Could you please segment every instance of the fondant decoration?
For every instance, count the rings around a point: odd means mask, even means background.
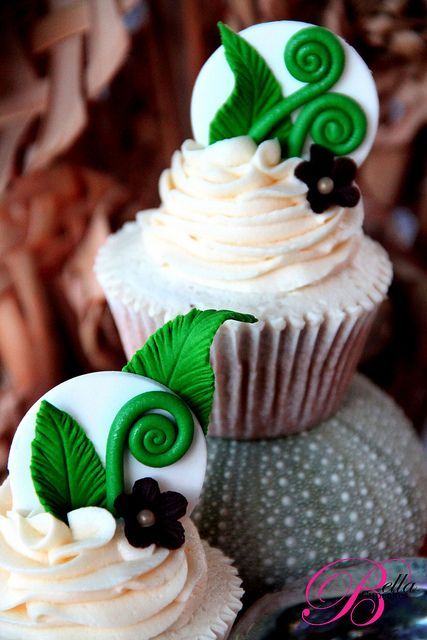
[[[159,381],[180,396],[188,405],[196,416],[206,434],[214,396],[214,373],[210,364],[209,351],[215,335],[221,324],[230,319],[250,323],[258,322],[254,316],[227,310],[204,310],[193,309],[187,314],[176,318],[166,324],[153,334],[125,367],[123,371],[139,374]]]
[[[269,68],[263,57],[243,38],[234,32],[224,24],[219,23],[219,27],[227,61],[235,77],[235,83],[233,91],[228,99],[216,114],[210,125],[209,138],[210,144],[226,138],[249,135],[258,143],[267,137],[277,137],[283,143],[288,140],[292,124],[289,112],[283,116],[279,113],[275,122],[273,122],[273,114],[277,113],[278,108],[283,102],[283,94],[279,83]]]
[[[136,482],[130,495],[123,493],[115,499],[115,508],[118,516],[122,517],[125,523],[124,530],[128,542],[135,547],[145,548],[153,544],[170,549],[177,549],[185,543],[185,533],[183,525],[178,521],[185,516],[188,502],[180,493],[172,491],[161,493],[157,482],[151,478],[143,478]]]
[[[179,489],[188,499],[191,511],[200,493],[206,467],[206,451],[202,430],[192,414],[191,408],[207,432],[214,391],[214,374],[209,361],[210,346],[217,331],[223,322],[230,319],[256,323],[255,317],[226,310],[193,310],[185,316],[179,316],[158,330],[134,356],[121,372],[91,374],[70,380],[49,391],[26,415],[19,426],[12,444],[9,460],[9,470],[14,509],[27,512],[38,512],[44,508],[66,522],[68,512],[79,507],[106,505],[114,515],[116,498],[130,489],[140,477],[155,475],[168,488]]]
[[[360,146],[366,134],[366,116],[357,102],[347,96],[337,93],[327,93],[341,77],[345,67],[345,56],[343,46],[337,37],[329,31],[320,27],[308,27],[296,33],[287,43],[284,54],[285,65],[294,78],[306,83],[304,87],[287,97],[283,96],[280,86],[262,56],[243,38],[220,23],[220,29],[226,58],[235,76],[235,87],[230,97],[217,113],[210,126],[209,140],[211,144],[222,139],[245,135],[252,137],[255,142],[259,143],[266,139],[278,138],[288,157],[300,156],[308,134],[318,143],[331,148],[335,154],[342,155],[352,152]],[[302,109],[293,123],[290,116],[298,109]]]
[[[98,372],[80,376],[62,383],[45,394],[42,399],[47,401],[57,409],[70,415],[83,430],[86,436],[93,444],[95,450],[105,468],[106,464],[107,442],[111,426],[119,413],[127,403],[140,395],[153,392],[162,394],[162,397],[171,395],[170,391],[157,382],[135,374],[120,372]],[[122,460],[118,464],[123,467],[124,477],[124,491],[130,493],[135,482],[142,477],[151,477],[158,481],[162,490],[174,490],[184,495],[189,503],[188,514],[192,511],[199,497],[205,474],[206,464],[206,445],[204,433],[194,416],[194,433],[190,447],[184,455],[174,463],[164,467],[152,467],[139,461],[126,446]],[[19,425],[12,444],[8,463],[13,501],[13,509],[25,513],[38,513],[44,511],[44,506],[37,494],[30,471],[33,440],[36,443],[36,420],[40,405],[40,400],[26,414]],[[160,415],[168,420],[174,420],[167,410],[155,408],[153,415]],[[157,436],[151,437],[149,433],[146,442],[149,447],[156,444]],[[58,457],[57,466],[62,464]],[[77,446],[76,457],[80,450]]]
[[[332,152],[319,145],[311,145],[310,150],[310,160],[301,162],[295,169],[295,176],[309,186],[307,199],[313,212],[321,213],[333,205],[338,205],[344,207],[353,207],[359,202],[360,192],[358,188],[353,182],[357,169],[356,164],[349,158],[335,158]]]
[[[220,25],[223,44],[206,62],[199,75],[194,88],[191,111],[194,136],[199,143],[206,145],[225,138],[249,134],[257,143],[269,138],[278,137],[287,157],[306,155],[311,141],[327,147],[336,155],[351,155],[358,164],[364,161],[373,143],[378,123],[378,98],[374,82],[368,68],[356,51],[341,39],[326,29],[299,22],[279,21],[254,25],[237,35],[224,25]]]
[[[311,431],[275,440],[239,441],[215,438],[208,438],[208,469],[201,500],[193,516],[201,535],[235,559],[246,592],[253,596],[260,591],[279,589],[299,576],[311,575],[330,561],[347,557],[365,557],[376,559],[414,555],[422,543],[427,526],[427,464],[424,451],[409,422],[392,400],[366,379],[357,375],[343,404],[334,417],[327,420]]]
[[[70,511],[89,506],[106,507],[106,492],[105,469],[91,441],[76,421],[67,413],[58,409],[44,399],[37,414],[35,435],[32,445],[31,473],[36,493],[44,509],[59,519],[67,523],[67,515]]]
[[[153,391],[141,394],[129,400],[119,411],[112,424],[108,438],[106,459],[107,477],[107,501],[108,507],[113,513],[116,497],[123,493],[125,484],[124,473],[124,456],[127,444],[134,458],[149,467],[165,467],[173,464],[182,458],[187,452],[192,444],[194,432],[194,425],[193,416],[183,400],[170,393]],[[155,410],[163,410],[166,414],[151,413]]]

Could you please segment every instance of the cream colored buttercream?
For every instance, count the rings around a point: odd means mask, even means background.
[[[359,248],[362,236],[363,208],[361,203],[353,209],[333,207],[321,214],[313,214],[307,201],[307,186],[295,177],[294,170],[301,159],[293,158],[281,161],[279,143],[275,140],[265,141],[258,146],[247,136],[222,141],[205,148],[190,139],[173,155],[171,168],[163,172],[160,181],[161,208],[140,213],[138,220],[142,230],[143,244],[142,251],[172,277],[243,292],[272,289],[276,292],[290,292],[318,282],[352,262]]]
[[[89,507],[69,513],[69,527],[48,513],[25,516],[11,510],[11,495],[8,480],[0,489],[0,636],[2,640],[59,638],[63,639],[100,638],[119,640],[150,640],[171,629],[176,630],[186,624],[202,601],[207,579],[207,569],[205,553],[194,525],[187,519],[185,523],[187,542],[181,549],[170,551],[153,545],[146,549],[137,549],[129,545],[123,533],[123,525],[104,509]]]

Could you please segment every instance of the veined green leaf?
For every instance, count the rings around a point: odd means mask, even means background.
[[[242,135],[248,135],[253,125],[274,107],[284,99],[281,87],[264,59],[254,47],[224,24],[219,23],[219,27],[227,61],[235,77],[235,84],[232,92],[227,100],[217,112],[210,126],[209,144],[220,140]],[[280,130],[287,133],[288,129],[286,122],[282,122]],[[288,117],[289,127],[291,124],[290,117]]]
[[[106,507],[106,481],[105,470],[92,442],[74,419],[66,413],[43,399],[37,414],[35,436],[32,442],[31,473],[36,493],[45,510],[67,523],[67,513],[72,510],[89,506]]]
[[[150,337],[144,345],[123,369],[123,371],[145,376],[164,384],[182,398],[193,411],[206,434],[213,402],[215,384],[214,373],[210,364],[210,347],[217,331],[223,322],[230,319],[251,323],[258,321],[253,316],[226,310],[210,310],[202,311],[194,309],[187,314],[179,316],[166,324]]]

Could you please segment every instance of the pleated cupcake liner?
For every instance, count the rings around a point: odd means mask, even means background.
[[[230,634],[238,613],[242,607],[243,590],[241,586],[241,580],[231,560],[218,549],[210,546],[203,540],[203,545],[206,556],[208,570],[207,581],[203,598],[188,622],[176,630],[169,630],[152,640],[227,640]]]
[[[384,250],[369,238],[363,237],[352,263],[329,278],[292,295],[281,295],[277,292],[260,292],[258,296],[204,287],[193,282],[175,280],[153,265],[142,249],[141,230],[137,223],[128,223],[121,230],[109,238],[98,254],[95,269],[115,319],[126,354],[130,358],[154,332],[178,314],[185,314],[194,306],[201,309],[230,309],[253,314],[261,319],[255,325],[228,321],[218,331],[211,350],[211,356],[216,376],[216,390],[209,434],[213,436],[240,439],[276,438],[303,431],[316,425],[337,409],[354,373],[376,312],[386,295],[392,276],[392,267]]]
[[[278,322],[261,321],[252,325],[230,322],[221,326],[211,349],[211,359],[215,371],[216,389],[209,430],[211,436],[239,439],[257,439],[281,437],[308,429],[333,413],[340,404],[354,373],[378,307],[376,304],[372,309],[357,308],[350,312],[341,311],[315,320],[301,319],[297,322],[288,321]],[[148,303],[137,309],[110,295],[108,301],[120,334],[126,354],[129,358],[143,345],[147,338],[176,314],[167,308],[153,310]]]

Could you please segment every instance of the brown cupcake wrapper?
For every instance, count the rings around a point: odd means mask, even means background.
[[[309,429],[329,416],[337,409],[354,373],[378,307],[377,305],[368,309],[358,308],[348,312],[343,311],[312,320],[308,318],[295,322],[288,320],[272,322],[262,320],[252,325],[230,322],[225,323],[218,332],[211,350],[211,356],[216,378],[216,392],[209,430],[209,436],[239,439],[252,439],[280,437]],[[115,297],[109,297],[109,304],[116,322],[126,354],[130,358],[144,343],[151,334],[176,315],[175,311],[145,308],[140,304],[138,311]]]

